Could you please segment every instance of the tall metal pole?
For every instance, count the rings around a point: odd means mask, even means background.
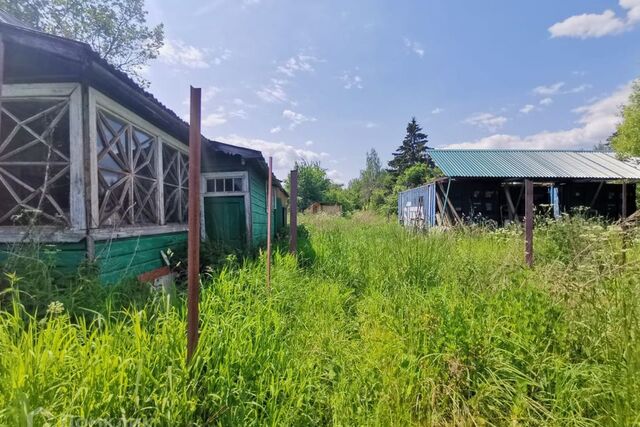
[[[533,239],[534,207],[534,202],[533,193],[534,189],[532,180],[526,179],[524,183],[525,187],[525,261],[528,267],[533,267]]]
[[[198,340],[199,308],[199,273],[200,261],[199,257],[200,239],[200,176],[201,163],[200,159],[201,131],[201,89],[191,87],[190,100],[189,156],[188,223],[188,285],[187,308],[187,361],[190,361],[197,347]]]
[[[267,195],[268,199],[267,204],[267,245],[266,276],[266,281],[267,289],[270,290],[271,288],[271,244],[272,222],[272,157],[269,157],[268,188]]]
[[[290,245],[290,253],[296,254],[297,250],[297,204],[298,182],[298,172],[297,168],[291,171],[290,176]]]

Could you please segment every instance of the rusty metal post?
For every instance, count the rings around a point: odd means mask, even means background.
[[[268,188],[267,195],[268,199],[267,204],[267,248],[266,271],[266,281],[267,289],[270,290],[271,286],[271,249],[272,217],[272,157],[269,157],[269,165]]]
[[[297,204],[298,182],[298,172],[297,168],[291,171],[290,176],[290,240],[289,244],[290,248],[290,254],[297,254]]]
[[[533,267],[533,234],[534,212],[534,200],[533,195],[534,189],[532,180],[526,179],[524,183],[525,187],[525,261],[528,267]]]
[[[188,285],[187,308],[187,361],[190,361],[197,347],[198,340],[199,314],[199,273],[200,261],[199,257],[200,241],[200,182],[201,109],[201,89],[191,87],[190,100],[189,156],[189,178],[188,201]]]

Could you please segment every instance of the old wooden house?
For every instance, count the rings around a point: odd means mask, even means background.
[[[427,152],[435,164],[442,172],[443,176],[421,187],[401,192],[398,198],[398,214],[400,223],[418,228],[440,225],[451,225],[467,222],[489,222],[499,225],[522,220],[525,210],[523,199],[525,180],[532,180],[534,185],[533,202],[538,213],[556,217],[562,214],[580,211],[588,215],[604,217],[613,220],[629,215],[636,210],[636,183],[640,178],[640,170],[616,158],[613,153],[592,151],[532,150],[456,150],[434,149]]]
[[[110,282],[156,271],[164,266],[163,251],[185,247],[187,238],[188,150],[188,124],[129,78],[102,59],[86,44],[30,29],[4,13],[0,13],[0,240],[5,249],[17,242],[34,241],[44,244],[51,250],[60,269],[70,271],[86,258],[97,261],[103,281]],[[266,239],[266,208],[267,166],[260,152],[211,141],[203,137],[202,208],[203,236],[239,247],[259,245]],[[273,209],[286,209],[286,194],[278,181],[273,179],[280,201]]]

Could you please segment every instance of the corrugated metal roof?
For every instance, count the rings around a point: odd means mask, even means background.
[[[451,177],[529,178],[574,179],[604,179],[608,180],[621,179],[640,180],[640,170],[626,163],[615,158],[615,154],[599,151],[534,150],[461,150],[433,149],[428,151],[429,155],[446,176]]]

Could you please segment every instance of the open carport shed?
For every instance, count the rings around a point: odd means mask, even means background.
[[[434,149],[427,152],[443,176],[424,186],[399,193],[398,212],[400,222],[408,226],[423,227],[471,222],[491,221],[501,225],[524,218],[528,204],[525,195],[525,182],[530,182],[532,190],[530,195],[532,207],[557,217],[563,213],[570,213],[580,209],[591,215],[597,215],[613,220],[625,217],[636,210],[635,184],[640,178],[640,170],[616,158],[613,153],[594,151],[540,150],[456,150]]]

